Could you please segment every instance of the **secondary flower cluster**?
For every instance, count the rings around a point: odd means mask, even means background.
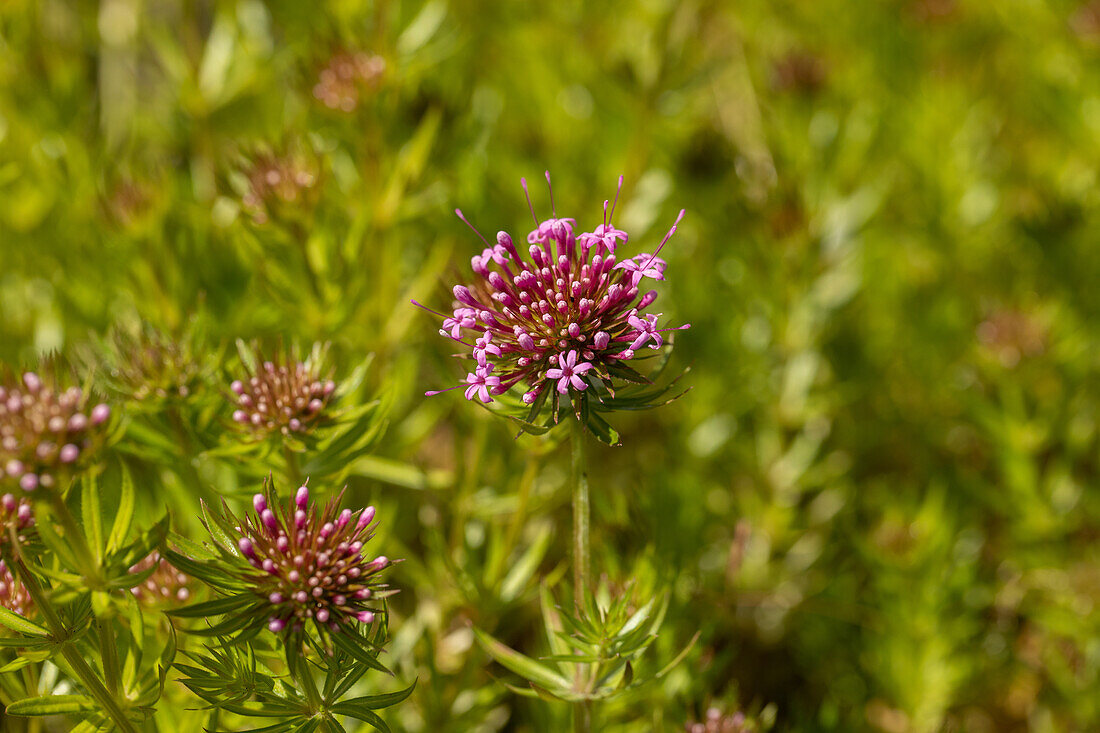
[[[288,358],[286,362],[264,361],[256,373],[243,380],[236,380],[230,385],[238,407],[233,414],[233,420],[247,427],[258,435],[279,431],[285,435],[308,430],[320,417],[323,410],[330,401],[336,389],[335,382],[320,375],[320,363],[312,359],[306,362]]]
[[[174,601],[185,602],[190,598],[189,577],[172,566],[166,559],[162,558],[158,552],[154,551],[129,569],[131,573],[141,573],[155,566],[154,572],[141,584],[130,589],[131,593],[142,603],[150,606]]]
[[[13,529],[18,543],[22,544],[26,542],[28,530],[32,529],[35,522],[30,502],[26,499],[17,499],[10,492],[0,497],[0,552],[9,540]]]
[[[487,402],[516,385],[524,385],[523,402],[533,404],[548,387],[561,395],[585,391],[597,379],[609,382],[617,365],[632,359],[641,348],[659,349],[665,342],[662,334],[675,328],[658,328],[659,314],[645,312],[657,299],[657,291],[644,289],[644,280],[663,280],[667,263],[657,255],[679,225],[683,211],[655,251],[618,259],[618,246],[628,241],[628,234],[611,223],[615,206],[604,202],[604,221],[591,232],[575,234],[575,219],[553,217],[540,222],[530,206],[537,226],[527,235],[527,248],[518,246],[507,232],[499,232],[495,242],[472,259],[473,282],[453,287],[456,302],[451,316],[445,317],[439,333],[469,348],[473,367],[462,385],[466,399]]]
[[[375,610],[369,603],[383,587],[377,582],[376,575],[391,563],[384,555],[369,560],[364,554],[364,545],[373,535],[374,508],[370,507],[354,513],[350,510],[337,511],[338,499],[319,509],[316,503],[310,504],[308,487],[302,486],[297,491],[293,503],[286,507],[274,504],[274,498],[257,493],[253,498],[255,514],[246,514],[238,529],[240,536],[237,547],[255,570],[245,576],[257,594],[270,603],[269,630],[278,633],[290,626],[296,631],[310,618],[335,630],[353,620],[369,624],[374,620]]]
[[[746,716],[741,712],[725,715],[717,708],[713,707],[707,710],[704,722],[689,722],[685,727],[686,733],[746,733],[748,722]]]
[[[56,485],[62,472],[78,461],[85,452],[93,446],[102,426],[111,415],[107,404],[99,404],[86,413],[86,399],[81,389],[74,387],[64,390],[46,383],[34,372],[25,372],[20,385],[0,386],[0,484],[17,483],[24,491],[32,491],[41,486],[49,488]]]
[[[33,603],[28,592],[19,580],[15,578],[4,561],[0,559],[0,606],[26,618],[33,607]]]
[[[313,88],[313,95],[328,108],[345,112],[352,112],[357,106],[360,100],[361,89],[372,90],[378,86],[386,69],[386,63],[383,57],[363,52],[340,53],[332,57],[326,67],[321,70],[318,81]]]

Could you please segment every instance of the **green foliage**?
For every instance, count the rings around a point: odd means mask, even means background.
[[[176,733],[264,726],[204,701],[161,661],[177,622],[135,601],[127,572],[145,546],[196,559],[205,537],[199,501],[236,510],[263,476],[300,474],[390,518],[375,541],[406,561],[393,569],[385,663],[396,675],[365,674],[342,699],[384,694],[418,679],[406,702],[380,713],[394,731],[566,730],[569,705],[513,694],[491,676],[501,671],[473,629],[568,680],[555,655],[590,650],[602,638],[562,629],[563,653],[548,648],[539,590],[568,574],[569,466],[556,429],[536,436],[470,407],[458,392],[422,397],[460,376],[436,322],[407,303],[413,298],[439,310],[481,244],[450,212],[458,205],[482,231],[508,230],[520,242],[531,221],[518,197],[518,177],[553,171],[558,212],[590,230],[620,173],[626,176],[618,223],[644,252],[682,206],[689,212],[662,256],[670,262],[660,301],[692,329],[678,333],[668,370],[690,394],[656,412],[588,410],[589,428],[608,444],[590,450],[593,572],[617,588],[629,579],[667,593],[668,612],[633,673],[656,671],[699,638],[682,662],[661,678],[600,704],[603,731],[677,730],[709,709],[772,711],[778,731],[1092,730],[1100,727],[1098,427],[1098,391],[1100,82],[1095,3],[953,0],[544,3],[530,8],[501,0],[193,2],[10,0],[0,4],[0,360],[13,371],[60,350],[112,406],[112,436],[58,503],[36,496],[37,528],[21,569],[1,542],[2,558],[56,608],[56,618],[0,616],[0,729],[93,731],[106,723],[96,679],[135,726]],[[319,429],[316,446],[238,440],[227,395],[237,344],[327,344],[335,381],[363,382],[340,399],[341,423]],[[210,678],[213,664],[247,664],[251,647],[180,634],[177,661]],[[271,684],[248,694],[295,699],[284,657],[260,648]],[[329,712],[350,730],[370,728],[368,704]],[[343,54],[383,58],[345,80],[336,73]],[[194,584],[188,604],[221,600]],[[58,704],[53,718],[13,717]]]

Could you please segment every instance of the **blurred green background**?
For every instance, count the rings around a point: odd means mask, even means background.
[[[525,235],[530,223],[518,178],[553,173],[557,211],[593,228],[620,172],[626,179],[618,220],[635,252],[653,247],[682,206],[689,213],[669,246],[664,315],[694,327],[678,335],[674,358],[694,390],[672,407],[619,419],[624,448],[592,447],[595,567],[610,579],[667,577],[676,590],[654,664],[702,633],[697,647],[670,678],[607,710],[607,730],[674,730],[712,703],[751,710],[774,702],[778,730],[1079,731],[1100,729],[1100,502],[1097,497],[1100,342],[1100,5],[1067,0],[687,1],[517,3],[496,1],[9,0],[0,5],[0,361],[15,366],[143,318],[171,332],[199,318],[212,346],[238,338],[329,340],[345,366],[375,353],[370,379],[395,397],[380,462],[352,478],[352,489],[386,505],[398,567],[391,662],[419,688],[388,720],[398,731],[557,730],[567,712],[509,695],[471,638],[470,621],[533,655],[541,651],[535,595],[502,582],[513,559],[486,551],[502,532],[517,547],[544,545],[538,574],[556,577],[568,556],[566,456],[553,440],[514,439],[509,427],[451,393],[428,400],[421,395],[461,376],[435,320],[408,304],[411,297],[441,309],[481,244],[450,212],[459,206],[482,231]],[[383,470],[389,461],[423,468],[431,480]],[[535,186],[536,207],[548,214],[546,191]],[[516,526],[520,498],[532,519]]]

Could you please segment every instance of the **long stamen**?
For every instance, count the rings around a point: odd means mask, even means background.
[[[484,236],[471,224],[461,211],[462,210],[456,208],[455,213],[458,217],[462,221],[484,242],[487,247],[491,247],[491,246]]]
[[[608,217],[609,223],[614,214],[614,211],[617,205],[624,181],[624,177],[620,175],[618,182],[616,195],[613,203],[611,209],[611,211]]]
[[[552,216],[556,219],[556,208],[554,203],[553,196],[551,181],[551,177],[549,171],[545,171],[545,176],[548,186],[549,194],[552,210]]]
[[[528,189],[527,183],[525,178],[521,178],[521,185],[524,191],[529,207],[529,209],[534,220],[537,228],[540,223],[534,209],[533,204]]]

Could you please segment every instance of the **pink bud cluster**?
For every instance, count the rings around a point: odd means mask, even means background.
[[[27,492],[42,486],[48,488],[57,485],[61,475],[80,459],[95,445],[111,413],[107,404],[99,404],[86,412],[86,398],[81,389],[74,387],[64,390],[45,383],[36,373],[27,372],[22,375],[21,383],[0,386],[0,484],[16,484]]]
[[[379,85],[386,68],[386,61],[380,56],[364,52],[340,53],[333,56],[325,67],[320,71],[318,80],[313,89],[314,97],[330,109],[351,113],[359,104],[361,92],[376,89]]]
[[[253,496],[254,514],[247,514],[239,528],[238,550],[255,570],[246,576],[256,592],[270,603],[269,630],[278,633],[289,627],[298,630],[309,619],[335,630],[351,620],[369,624],[374,621],[376,610],[371,603],[385,587],[377,582],[376,575],[391,563],[384,555],[369,560],[364,554],[364,545],[373,535],[374,507],[358,511],[337,510],[338,500],[330,502],[322,508],[310,503],[308,487],[301,486],[289,507],[277,506],[261,493]]]
[[[265,360],[256,373],[243,380],[236,380],[230,385],[237,406],[232,419],[258,435],[278,431],[285,435],[306,431],[316,423],[331,400],[336,389],[334,382],[321,376],[319,364],[288,360],[288,364]]]
[[[657,291],[644,289],[644,280],[663,280],[666,263],[656,255],[675,232],[684,211],[653,253],[619,259],[615,251],[629,236],[610,222],[616,206],[604,202],[604,221],[591,232],[574,235],[574,219],[553,217],[541,222],[530,207],[537,226],[527,235],[527,248],[517,245],[507,232],[499,232],[495,242],[471,260],[475,279],[468,285],[455,285],[453,315],[444,317],[440,334],[469,348],[473,368],[462,385],[466,399],[487,402],[518,384],[524,385],[523,402],[533,404],[548,387],[563,395],[582,392],[596,380],[611,381],[610,367],[633,358],[640,348],[658,349],[665,343],[662,334],[673,328],[658,328],[659,315],[644,312],[656,301]]]
[[[746,716],[740,712],[727,715],[723,714],[721,710],[712,706],[706,713],[705,720],[697,722],[689,722],[685,727],[686,733],[746,733],[748,722]]]
[[[174,602],[185,602],[190,598],[189,577],[172,566],[166,559],[162,558],[158,552],[154,551],[129,569],[131,573],[140,573],[156,566],[151,575],[141,584],[130,589],[132,593],[143,605],[152,606]]]
[[[26,543],[28,531],[32,529],[35,523],[30,502],[26,498],[17,499],[11,492],[0,497],[0,551],[10,539],[13,531],[17,542],[21,544]]]
[[[9,610],[21,616],[27,617],[33,607],[33,602],[28,592],[19,580],[15,578],[4,561],[0,559],[0,606]]]

